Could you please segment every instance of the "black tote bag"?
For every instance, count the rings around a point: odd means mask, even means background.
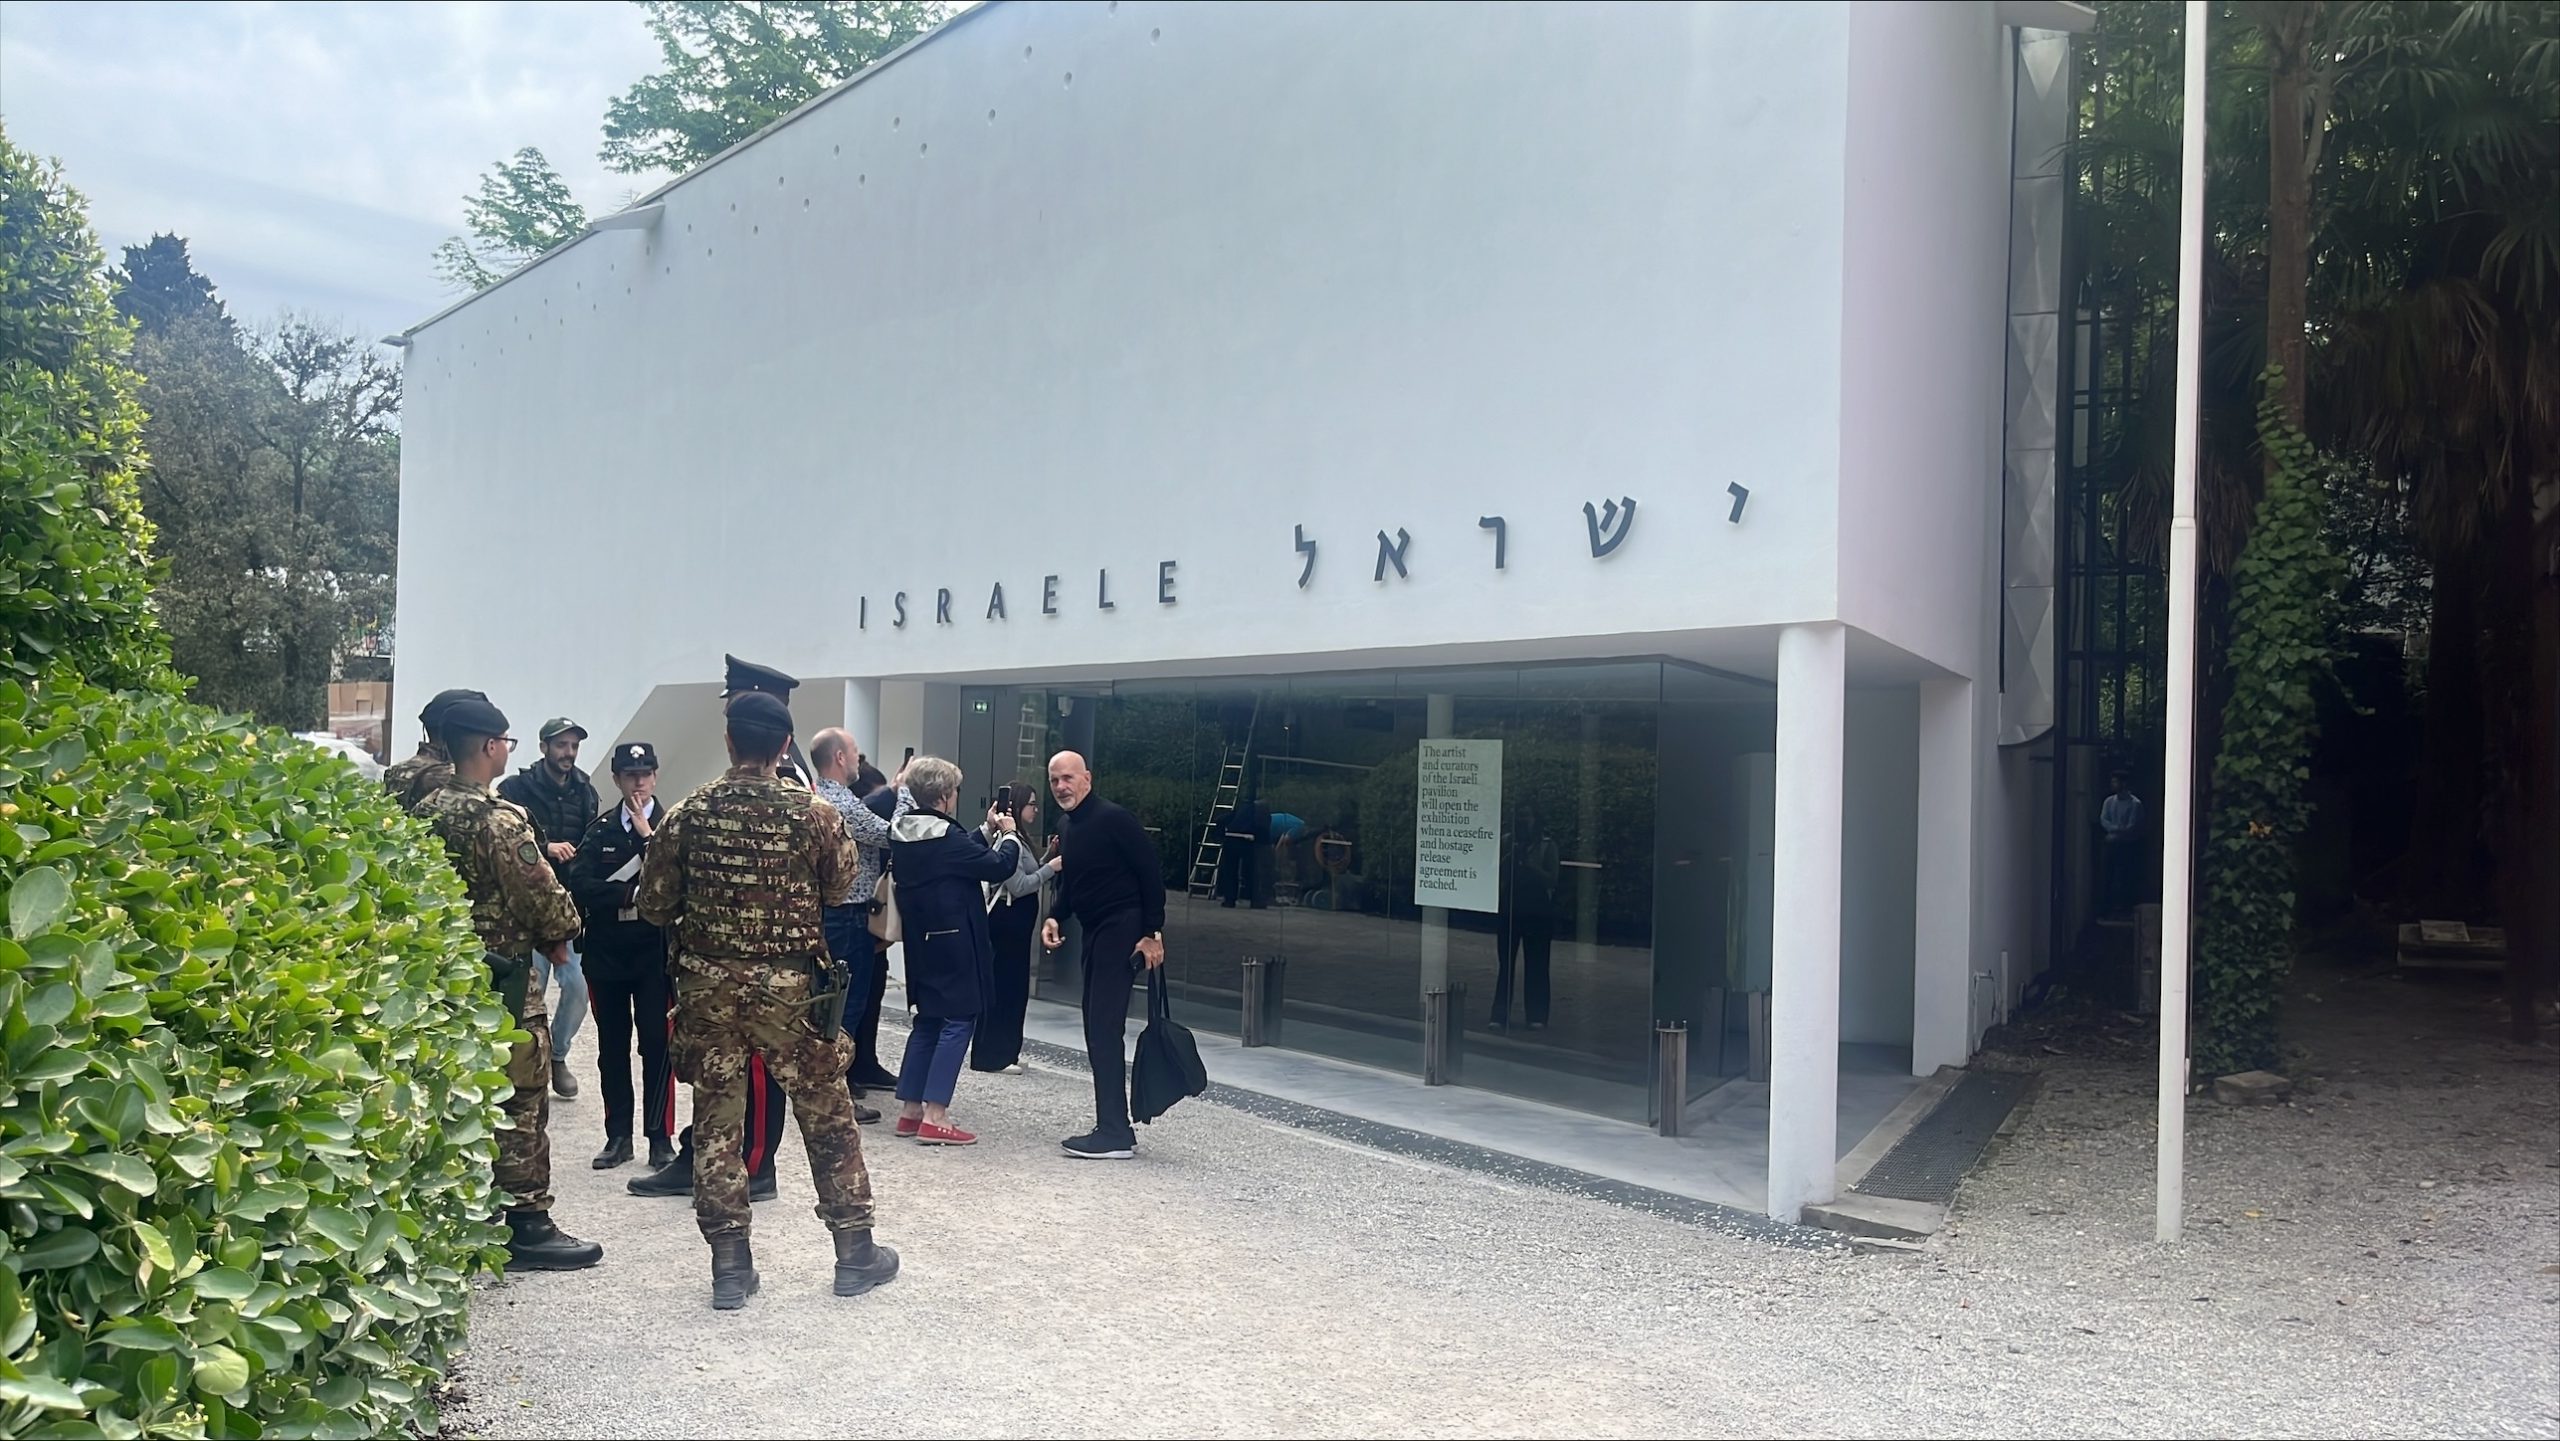
[[[1148,971],[1149,1019],[1138,1041],[1130,1074],[1130,1107],[1133,1120],[1147,1124],[1168,1111],[1180,1100],[1204,1093],[1209,1083],[1192,1032],[1171,1019],[1169,997],[1160,968]]]

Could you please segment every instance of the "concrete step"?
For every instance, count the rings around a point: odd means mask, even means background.
[[[1854,1236],[1895,1240],[1920,1240],[1934,1234],[1947,1218],[1948,1207],[1939,1204],[1846,1193],[1833,1202],[1803,1207],[1802,1223]]]

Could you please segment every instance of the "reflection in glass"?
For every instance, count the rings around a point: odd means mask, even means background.
[[[1629,1120],[1646,1120],[1656,1019],[1685,1020],[1706,1041],[1738,1017],[1731,901],[1748,830],[1735,780],[1739,758],[1767,750],[1775,713],[1768,688],[1657,662],[1121,684],[1091,699],[1097,791],[1136,812],[1155,839],[1168,893],[1168,976],[1185,1023],[1230,1033],[1238,1029],[1244,958],[1261,957],[1281,971],[1287,1045],[1414,1075],[1421,1071],[1425,966],[1465,1007],[1465,1082]],[[1497,885],[1485,911],[1422,907],[1415,899],[1418,760],[1425,739],[1500,741]],[[1709,1042],[1693,1050],[1693,1089],[1739,1067],[1741,1050]]]

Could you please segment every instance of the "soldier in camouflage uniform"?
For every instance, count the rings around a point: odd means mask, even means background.
[[[897,1253],[872,1241],[873,1202],[851,1099],[842,1079],[851,1056],[822,928],[823,906],[844,903],[854,876],[853,850],[839,814],[819,798],[776,777],[776,767],[791,734],[790,712],[771,694],[753,691],[733,697],[725,708],[732,769],[682,802],[663,822],[645,858],[635,903],[643,918],[667,929],[675,989],[676,1045],[693,1077],[698,1158],[694,1192],[698,1223],[712,1250],[714,1308],[740,1308],[760,1284],[751,1259],[747,1175],[739,1151],[745,1116],[749,1054],[758,1054],[786,1091],[809,1154],[820,1218],[835,1235],[835,1294],[858,1295],[895,1277]]]
[[[387,790],[401,808],[414,814],[424,799],[450,782],[453,768],[440,740],[441,723],[448,707],[463,699],[486,702],[487,697],[477,690],[449,689],[434,696],[419,713],[422,733],[417,753],[387,768],[382,779]]]
[[[510,1127],[499,1133],[494,1180],[508,1198],[510,1268],[568,1270],[597,1265],[603,1248],[561,1232],[551,1221],[550,1166],[546,1125],[550,1042],[541,993],[527,986],[534,951],[557,953],[581,930],[577,909],[545,858],[525,811],[493,794],[489,783],[504,770],[510,747],[505,716],[487,701],[465,697],[449,702],[439,715],[439,737],[451,762],[451,780],[422,801],[415,812],[439,834],[469,894],[473,926],[487,954],[495,985],[528,1039],[515,1045],[508,1066],[513,1089],[503,1108]]]

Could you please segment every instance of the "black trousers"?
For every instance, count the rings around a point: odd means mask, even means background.
[[[878,1033],[884,1004],[887,973],[884,949],[874,940],[875,950],[870,982],[858,1026],[854,1027],[855,1055],[851,1076],[877,1075],[889,1069],[881,1065],[878,1046]],[[848,1019],[853,1014],[849,1002]]]
[[[1525,1018],[1531,1024],[1545,1024],[1549,1018],[1553,917],[1541,914],[1505,917],[1498,936],[1500,952],[1493,1004],[1493,1020],[1498,1024],[1508,1023],[1515,953],[1522,964],[1522,984]]]
[[[1126,1140],[1134,1135],[1129,1111],[1126,1072],[1126,1024],[1134,980],[1142,964],[1135,955],[1136,944],[1143,934],[1139,915],[1134,910],[1102,918],[1085,929],[1085,983],[1082,1001],[1085,1036],[1096,1095],[1096,1135]]]
[[[1039,905],[1036,898],[1027,896],[1016,900],[999,902],[989,916],[989,931],[993,949],[992,986],[986,1010],[980,1015],[973,1040],[970,1068],[983,1072],[999,1071],[1020,1060]]]
[[[1249,836],[1230,834],[1224,837],[1218,881],[1218,895],[1223,906],[1232,907],[1240,903],[1256,908],[1264,906],[1261,891],[1261,845]]]
[[[674,1085],[668,1058],[670,990],[662,947],[662,942],[627,951],[594,949],[585,958],[598,1051],[607,1138],[629,1138],[635,1132],[631,1058],[635,1037],[640,1059],[640,1132],[650,1138],[668,1138],[673,1131]]]

